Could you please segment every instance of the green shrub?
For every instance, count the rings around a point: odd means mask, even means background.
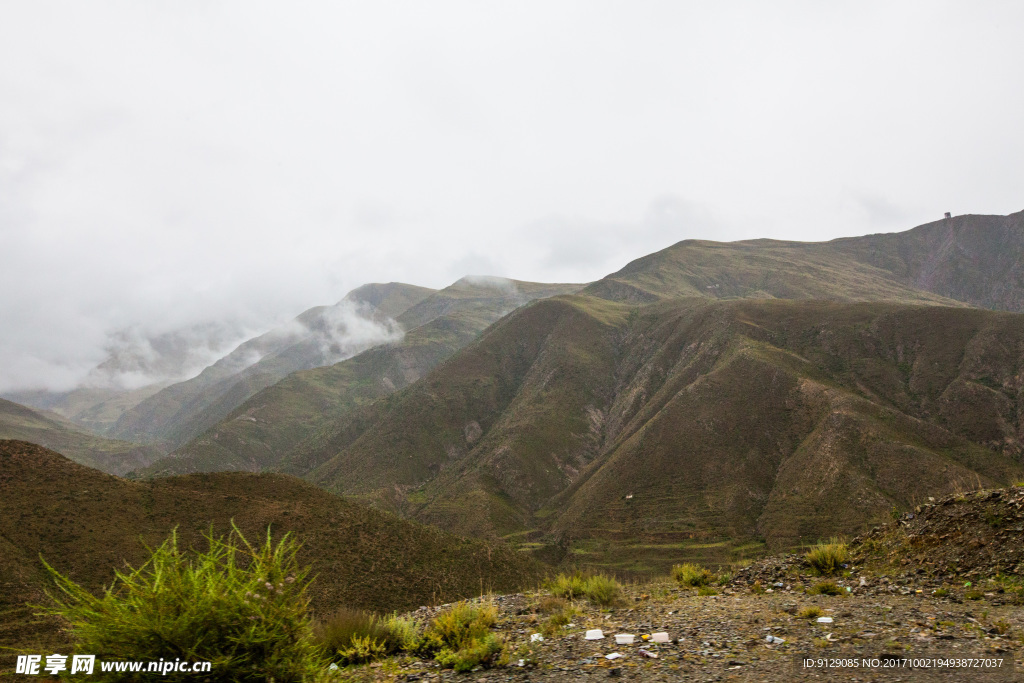
[[[835,581],[827,580],[816,583],[807,593],[813,594],[837,596],[843,594],[843,590]]]
[[[714,596],[719,594],[717,590],[709,586],[702,586],[698,588],[698,595],[703,596]]]
[[[58,590],[51,595],[54,605],[44,609],[67,620],[79,651],[117,660],[176,660],[209,661],[217,680],[245,681],[298,680],[322,668],[324,662],[312,636],[307,597],[308,570],[297,565],[298,542],[286,535],[274,546],[269,530],[264,544],[257,548],[248,543],[236,526],[226,538],[207,535],[209,551],[188,553],[178,549],[176,532],[152,552],[148,560],[138,568],[116,571],[113,583],[98,597],[44,563]],[[95,672],[98,681],[126,680],[124,673]],[[161,680],[176,681],[194,680],[192,673],[169,673]]]
[[[489,667],[497,663],[497,655],[503,651],[503,642],[489,630],[497,621],[497,609],[492,605],[475,606],[465,602],[460,602],[435,617],[426,630],[420,650],[425,653],[435,653],[435,659],[444,666],[453,668],[458,672],[468,671],[477,666]]]
[[[697,564],[691,563],[684,563],[684,564],[672,566],[672,577],[681,585],[687,587],[696,587],[707,586],[715,579],[715,575],[709,570]]]
[[[583,597],[586,591],[586,577],[582,574],[578,572],[571,574],[559,574],[546,586],[552,595],[572,600]]]
[[[545,621],[540,630],[545,637],[553,637],[561,634],[563,627],[571,623],[578,613],[575,607],[571,605],[566,605],[561,609],[553,611],[547,620]]]
[[[619,597],[621,593],[621,585],[614,578],[601,574],[596,574],[586,578],[584,585],[584,594],[588,600],[598,605],[605,606],[612,605]]]
[[[570,599],[586,598],[595,604],[605,606],[613,604],[621,594],[621,586],[614,578],[601,574],[584,574],[579,571],[572,574],[560,574],[548,583],[547,587],[553,596]]]
[[[818,543],[805,556],[806,561],[814,570],[823,575],[831,575],[837,573],[843,564],[847,563],[849,559],[849,551],[847,545],[838,539],[831,539],[830,541]]]
[[[414,652],[419,647],[421,627],[414,619],[395,615],[383,618],[362,610],[342,607],[326,618],[315,622],[313,626],[314,636],[319,644],[342,665],[360,664],[387,656],[399,651]]]
[[[824,613],[822,609],[816,606],[811,606],[803,609],[797,615],[798,618],[807,619],[817,618],[823,616]]]
[[[563,611],[568,607],[569,603],[563,598],[555,596],[545,596],[540,600],[536,606],[536,610],[542,613],[553,613]]]
[[[470,640],[457,650],[445,649],[439,652],[435,658],[443,667],[452,668],[457,672],[467,672],[478,666],[488,668],[495,663],[498,655],[503,649],[503,642],[494,633],[488,633],[481,637]]]
[[[422,639],[422,626],[417,620],[411,617],[405,617],[394,614],[384,619],[384,627],[392,641],[397,644],[397,650],[413,653],[419,649]]]
[[[340,664],[344,666],[363,664],[375,661],[384,657],[388,654],[388,649],[384,642],[367,635],[368,636],[354,636],[350,641],[348,646],[339,648],[336,652]]]

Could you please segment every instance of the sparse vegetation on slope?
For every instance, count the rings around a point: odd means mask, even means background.
[[[565,557],[566,545],[544,544],[547,538],[570,539],[570,559],[592,567],[649,573],[685,561],[718,563],[765,551],[761,539],[776,547],[796,546],[835,533],[852,534],[927,495],[1015,480],[1021,476],[1018,391],[1024,360],[1012,350],[1024,341],[1024,320],[1017,315],[970,309],[878,303],[686,300],[636,308],[576,295],[537,302],[511,315],[421,381],[341,422],[330,460],[311,474],[312,481],[429,523],[452,526],[468,534],[509,536],[556,562]]]
[[[46,578],[38,558],[42,555],[57,571],[89,590],[97,590],[112,581],[115,568],[140,565],[145,559],[145,544],[158,545],[177,526],[179,548],[204,547],[203,533],[227,534],[233,521],[248,538],[260,537],[270,527],[276,539],[289,532],[303,544],[296,557],[302,566],[312,567],[311,604],[315,614],[329,614],[341,605],[384,612],[476,595],[483,589],[508,590],[538,581],[540,568],[528,558],[499,543],[472,541],[359,506],[287,475],[229,473],[183,476],[148,482],[125,481],[79,465],[33,444],[0,440],[0,534],[5,548],[0,557],[0,613],[5,616],[0,645],[23,644],[52,637],[50,627],[34,618],[26,603],[40,603]]]
[[[302,476],[322,463],[338,436],[337,424],[346,420],[357,409],[410,384],[478,336],[482,330],[508,312],[533,299],[577,290],[581,285],[543,284],[513,281],[463,280],[432,294],[396,317],[406,333],[400,342],[375,347],[341,363],[295,373],[252,396],[214,426],[167,458],[140,472],[144,476],[177,474],[201,471],[253,471],[274,470]]]
[[[100,437],[86,432],[56,414],[47,414],[0,398],[0,439],[23,440],[66,453],[69,458],[81,464],[99,469],[108,473],[121,475],[129,471],[149,464],[162,457],[163,452],[154,447]]]

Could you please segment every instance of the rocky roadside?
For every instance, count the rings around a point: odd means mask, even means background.
[[[537,643],[530,637],[541,630],[546,615],[538,611],[544,592],[494,597],[501,614],[497,628],[512,648],[512,660],[507,667],[460,674],[440,669],[434,662],[401,657],[350,672],[355,680],[410,681],[566,681],[614,679],[644,681],[774,681],[807,680],[896,681],[1024,680],[1024,608],[987,597],[969,601],[954,593],[940,598],[911,582],[892,592],[882,577],[874,577],[865,585],[840,596],[810,595],[790,584],[759,595],[735,580],[717,595],[703,595],[664,582],[627,587],[621,607],[601,608],[582,602],[571,626]],[[1001,668],[992,672],[906,668],[914,659],[982,657],[1002,660]],[[859,666],[842,670],[808,670],[797,663],[804,659],[880,660],[874,668]],[[675,642],[654,645],[642,642],[639,636],[666,631]],[[799,616],[807,607],[817,607],[832,623],[819,623],[816,617]],[[614,633],[635,634],[636,644],[616,645]],[[585,641],[585,630],[601,628],[604,640]],[[422,609],[418,616],[428,617],[435,609]],[[623,656],[608,659],[615,652]]]
[[[618,605],[603,608],[584,601],[576,603],[572,624],[552,631],[544,605],[551,598],[545,591],[490,598],[500,611],[497,629],[509,645],[512,659],[507,666],[461,674],[442,669],[433,661],[403,657],[344,672],[355,681],[448,681],[501,682],[606,680],[651,681],[782,681],[807,680],[880,681],[1024,681],[1024,488],[1016,487],[1000,491],[983,491],[933,500],[851,542],[851,559],[832,580],[837,595],[815,594],[815,587],[827,580],[813,573],[801,555],[783,555],[762,559],[737,571],[729,582],[712,590],[685,589],[668,580],[627,586]],[[672,642],[648,645],[640,636],[667,631]],[[615,633],[635,634],[635,644],[615,644]],[[940,666],[951,659],[970,661],[971,668]],[[606,638],[586,641],[584,633],[601,628]],[[427,620],[441,607],[419,609],[416,616]],[[549,635],[539,642],[534,635],[546,630]],[[826,669],[816,667],[826,663],[846,666]],[[809,659],[815,667],[800,664]]]

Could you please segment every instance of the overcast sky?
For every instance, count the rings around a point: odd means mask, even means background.
[[[590,281],[680,239],[768,237],[807,240],[904,229],[953,213],[1009,213],[1024,208],[1024,40],[1024,2],[557,2],[215,2],[60,2],[0,0],[0,390],[39,384],[68,387],[105,356],[111,333],[131,327],[148,335],[213,320],[258,330],[370,281],[402,281],[440,288],[468,272],[542,281]]]

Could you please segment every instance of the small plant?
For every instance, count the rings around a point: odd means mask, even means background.
[[[1012,628],[1010,623],[1003,619],[999,619],[1001,620],[994,622],[992,626],[999,635],[1005,635],[1009,633]]]
[[[843,594],[843,589],[834,581],[826,580],[816,583],[808,592],[812,594],[836,596]]]
[[[750,589],[753,594],[762,595],[766,593],[766,589],[763,585],[760,580],[756,580],[752,585]]]
[[[566,605],[563,609],[553,612],[541,628],[541,633],[546,637],[553,637],[561,634],[563,628],[569,624],[577,614],[576,608],[570,605]]]
[[[366,636],[354,636],[347,647],[339,648],[336,652],[342,666],[363,664],[375,661],[387,656],[387,646],[382,642],[368,635]]]
[[[811,567],[821,575],[832,575],[838,572],[849,559],[849,553],[847,545],[834,537],[831,541],[818,543],[805,555],[805,559]]]
[[[950,592],[947,588],[941,587],[933,591],[933,596],[940,598],[944,598],[949,596]]]
[[[598,605],[607,606],[613,604],[621,594],[621,586],[614,578],[601,574],[586,575],[578,572],[571,574],[560,574],[547,585],[553,596],[569,599],[585,598]]]
[[[572,574],[559,574],[546,586],[552,595],[570,600],[580,598],[584,596],[586,588],[586,579],[582,573],[576,572]]]
[[[709,586],[702,586],[698,588],[698,595],[703,596],[714,596],[720,594],[717,590]]]
[[[323,663],[312,633],[306,594],[308,570],[300,567],[296,558],[299,544],[286,534],[275,546],[268,531],[266,541],[259,547],[252,546],[235,526],[226,538],[207,534],[208,551],[191,553],[179,550],[176,532],[150,553],[150,558],[140,567],[115,572],[114,582],[98,597],[44,563],[59,592],[51,597],[56,605],[45,610],[68,620],[79,651],[123,660],[171,660],[178,658],[208,661],[219,679],[237,681],[302,680],[321,668]],[[96,680],[124,680],[124,674],[99,675]],[[169,674],[165,680],[191,680],[191,674]]]
[[[425,632],[421,651],[435,652],[435,658],[442,666],[454,669],[458,672],[470,671],[477,666],[489,667],[496,664],[503,649],[503,642],[489,630],[496,623],[497,609],[492,605],[475,606],[465,602],[460,602],[438,615],[430,624]]]
[[[682,586],[691,588],[705,586],[709,585],[715,578],[714,574],[709,570],[695,563],[684,563],[684,564],[672,566],[672,577]]]
[[[388,635],[388,641],[395,644],[397,650],[412,653],[417,651],[420,647],[423,629],[421,623],[413,618],[393,614],[383,620],[384,629]]]
[[[617,600],[621,593],[621,586],[614,578],[601,574],[597,574],[589,577],[585,580],[584,593],[588,600],[598,605],[605,606],[611,605]]]
[[[553,613],[563,611],[569,604],[564,598],[553,596],[544,596],[538,603],[536,607],[537,611],[543,613]]]
[[[984,592],[980,590],[970,590],[965,593],[964,598],[971,600],[981,600],[984,596]]]
[[[797,617],[803,619],[814,619],[823,616],[824,614],[823,610],[816,606],[809,606],[798,612]]]

